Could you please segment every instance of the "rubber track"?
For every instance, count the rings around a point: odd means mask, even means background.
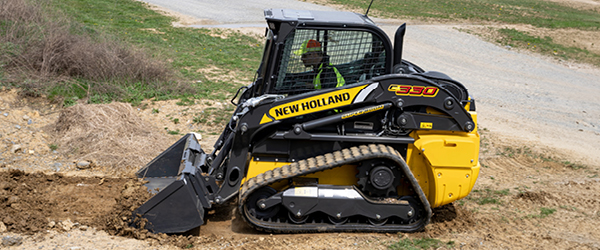
[[[345,149],[306,159],[283,166],[260,174],[250,179],[243,184],[240,194],[239,210],[246,221],[258,230],[279,233],[315,232],[344,231],[362,231],[385,232],[393,231],[410,232],[419,230],[429,223],[432,214],[430,206],[424,194],[406,163],[400,154],[393,148],[389,146],[378,144],[370,144]],[[356,164],[363,161],[377,158],[393,160],[403,171],[411,183],[420,200],[423,205],[422,209],[425,211],[425,216],[419,221],[410,225],[395,225],[390,226],[386,225],[378,227],[367,224],[363,227],[347,227],[330,225],[325,228],[321,226],[310,227],[310,223],[298,225],[299,224],[281,223],[276,226],[267,225],[260,220],[255,218],[248,218],[248,214],[244,209],[244,205],[247,199],[252,193],[260,188],[274,183],[278,181],[321,171],[349,164]]]

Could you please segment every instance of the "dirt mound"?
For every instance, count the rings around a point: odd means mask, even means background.
[[[129,104],[121,103],[113,103],[109,104],[77,105],[62,110],[54,127],[55,137],[63,153],[71,156],[76,159],[91,161],[100,166],[111,167],[121,170],[136,169],[145,164],[169,146],[168,139],[155,128],[140,118]]]
[[[126,236],[142,239],[148,238],[147,237],[148,230],[138,230],[130,226],[132,220],[131,216],[133,211],[141,205],[151,197],[151,195],[144,186],[140,182],[132,181],[126,183],[119,197],[117,197],[116,202],[113,207],[108,216],[99,218],[95,223],[102,229],[113,235]],[[143,227],[147,221],[140,221],[135,222]]]
[[[8,171],[0,172],[0,223],[4,224],[8,233],[21,233],[29,235],[48,230],[67,231],[79,227],[90,227],[105,231],[111,235],[124,236],[129,238],[153,240],[154,244],[184,247],[193,243],[195,239],[191,236],[179,235],[153,234],[144,229],[138,229],[130,227],[132,211],[151,197],[151,195],[144,186],[142,182],[132,178],[71,177],[58,174],[26,173],[20,170],[13,169]],[[144,221],[140,221],[143,227]]]
[[[548,199],[552,198],[550,194],[544,191],[535,192],[531,191],[528,191],[517,194],[514,199],[520,199],[532,202],[532,203],[541,204],[546,204],[548,200]]]
[[[9,232],[30,234],[48,229],[68,230],[78,224],[95,226],[94,219],[105,217],[111,210],[125,182],[132,180],[127,178],[73,177],[67,177],[60,174],[47,175],[40,173],[26,173],[22,171],[13,169],[8,171],[0,172],[0,220],[6,227]]]
[[[455,233],[459,233],[468,231],[472,229],[476,224],[475,220],[471,211],[468,210],[461,206],[458,206],[451,203],[435,209],[433,210],[433,214],[430,225],[426,226],[426,232],[431,236],[437,236],[446,234],[450,232]]]

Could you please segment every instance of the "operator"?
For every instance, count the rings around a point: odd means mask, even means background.
[[[321,43],[312,39],[310,39],[303,42],[300,48],[294,52],[297,55],[301,55],[301,59],[305,67],[311,67],[316,74],[312,84],[315,90],[316,89],[338,87],[345,86],[345,81],[343,77],[339,72],[337,68],[332,65],[322,51],[321,47]]]

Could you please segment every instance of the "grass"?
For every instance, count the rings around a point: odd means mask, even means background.
[[[405,0],[396,1],[375,1],[372,5],[372,14],[383,17],[403,19],[408,18],[454,21],[474,23],[524,24],[542,28],[557,29],[564,29],[568,28],[591,31],[600,31],[600,12],[597,8],[594,10],[576,9],[572,7],[549,1],[537,0],[500,0],[496,1],[482,0],[457,0],[453,1],[443,0],[410,1]],[[504,28],[497,31],[504,37],[497,42],[506,45],[531,50],[544,55],[555,56],[561,59],[570,59],[591,64],[600,65],[600,56],[585,49],[561,45],[555,42],[549,37],[536,37],[520,31]],[[329,0],[329,2],[346,5],[365,11],[369,4],[370,0]]]
[[[252,79],[261,55],[261,42],[255,38],[236,33],[227,34],[225,39],[216,36],[209,29],[178,28],[172,27],[173,18],[163,16],[148,9],[146,4],[137,1],[125,0],[62,0],[55,2],[55,6],[62,11],[95,32],[101,32],[110,34],[131,44],[151,52],[151,56],[170,61],[172,66],[177,69],[184,79],[197,90],[196,98],[224,100],[227,96],[240,86],[236,84],[209,80],[199,70],[210,66],[214,66],[225,71],[234,71],[242,75],[244,79]]]
[[[576,9],[548,1],[534,0],[499,0],[495,1],[473,0],[433,0],[419,1],[398,0],[394,1],[376,1],[371,5],[371,10],[375,10],[377,15],[385,17],[401,18],[405,17],[418,18],[428,18],[452,20],[468,20],[469,22],[488,21],[512,24],[530,24],[537,27],[556,28],[571,28],[597,30],[600,25],[600,15],[597,11]],[[330,0],[330,2],[341,4],[364,10],[368,7],[370,0]]]
[[[521,146],[523,147],[504,147],[501,151],[496,154],[509,157],[515,157],[521,155],[522,155],[536,159],[540,159],[544,162],[555,162],[559,161],[555,159],[539,153],[535,153],[532,149],[526,146]]]
[[[180,131],[178,130],[168,130],[167,128],[167,133],[171,135],[179,135],[180,133]]]
[[[579,61],[588,62],[596,65],[600,65],[600,55],[591,52],[585,49],[580,49],[580,48],[564,46],[553,42],[552,38],[547,36],[542,38],[541,37],[529,35],[528,33],[512,29],[503,28],[498,30],[502,37],[502,38],[496,41],[501,44],[524,49],[542,54],[551,55],[567,60],[571,59]]]
[[[581,164],[575,163],[573,163],[569,161],[562,161],[561,163],[565,166],[574,170],[583,169],[587,169],[587,166]]]
[[[176,103],[177,105],[182,106],[190,106],[195,104],[195,100],[192,98],[187,97],[183,96],[185,97],[180,98],[180,101]]]
[[[23,88],[30,95],[46,95],[52,99],[61,100],[66,107],[82,101],[90,103],[101,103],[116,100],[138,104],[142,100],[150,98],[157,100],[181,98],[183,105],[190,105],[196,98],[226,100],[244,82],[250,82],[258,66],[262,50],[262,40],[236,32],[227,32],[204,29],[182,28],[172,27],[173,18],[164,16],[149,9],[146,3],[130,0],[54,0],[41,7],[40,13],[52,13],[45,23],[60,23],[53,20],[67,20],[59,22],[68,29],[67,35],[79,39],[88,40],[95,44],[123,44],[123,50],[142,55],[149,62],[154,62],[170,73],[161,78],[145,77],[140,80],[134,79],[95,77],[75,75],[64,79],[65,74],[53,75],[60,78],[53,86],[42,88],[33,88],[21,82],[33,82],[40,86],[47,80],[36,78],[36,72],[29,72],[24,79],[13,80],[19,84],[10,84],[5,79],[21,77],[26,68],[21,68],[16,72],[10,72],[1,68],[2,86]],[[4,58],[21,56],[23,52],[18,45],[0,41],[0,55]],[[8,32],[14,23],[0,20],[0,32]],[[52,35],[51,26],[44,24],[36,24],[36,28]],[[218,76],[208,79],[202,69],[206,68],[215,69],[209,74]],[[220,74],[234,75],[235,81],[221,79]],[[37,37],[31,37],[22,40],[35,41]]]
[[[509,195],[510,191],[509,189],[498,190],[494,190],[487,188],[486,188],[482,190],[472,190],[473,194],[467,197],[467,199],[472,200],[479,205],[492,204],[502,204],[502,201],[499,199],[504,196]]]
[[[540,213],[538,214],[531,214],[526,217],[530,218],[545,218],[552,214],[556,212],[556,209],[552,208],[541,207],[540,209]]]
[[[562,210],[563,209],[571,211],[577,211],[577,208],[572,206],[561,205],[559,206]]]
[[[396,250],[407,250],[430,249],[437,249],[441,247],[452,248],[454,247],[455,242],[451,241],[444,243],[438,239],[428,238],[412,239],[404,238],[393,244],[388,246],[389,249]]]
[[[578,163],[574,163],[566,160],[562,160],[557,157],[549,156],[535,152],[530,148],[526,146],[520,147],[505,147],[501,149],[502,150],[496,153],[496,154],[513,158],[522,155],[535,159],[539,159],[545,162],[552,162],[557,163],[561,165],[566,168],[574,170],[587,170],[588,166]],[[548,166],[544,168],[549,168]]]
[[[195,124],[202,124],[210,126],[222,127],[228,123],[234,110],[234,106],[228,105],[227,106],[220,108],[213,107],[209,107],[205,109],[200,113],[196,114],[192,120]]]

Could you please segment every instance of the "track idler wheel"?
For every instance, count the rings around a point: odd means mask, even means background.
[[[328,219],[331,224],[336,225],[340,225],[344,224],[348,221],[348,217],[340,218],[329,216],[328,215]]]
[[[297,215],[290,212],[288,212],[288,218],[295,224],[303,224],[307,221],[309,216],[307,215],[301,216],[297,216]]]
[[[416,222],[418,220],[422,217],[423,213],[422,209],[420,209],[422,206],[420,202],[416,199],[414,197],[408,196],[404,196],[400,198],[400,200],[404,200],[409,202],[409,204],[412,209],[409,213],[408,216],[409,218],[407,222],[410,223]]]
[[[368,221],[371,225],[378,226],[382,226],[386,224],[388,220],[388,218],[384,219],[373,219],[369,218]]]
[[[274,217],[279,212],[280,206],[274,206],[269,208],[263,209],[260,207],[259,202],[264,199],[268,198],[277,193],[277,191],[270,187],[266,186],[261,188],[255,192],[250,195],[246,202],[244,206],[248,213],[256,218],[261,219],[268,219]]]

